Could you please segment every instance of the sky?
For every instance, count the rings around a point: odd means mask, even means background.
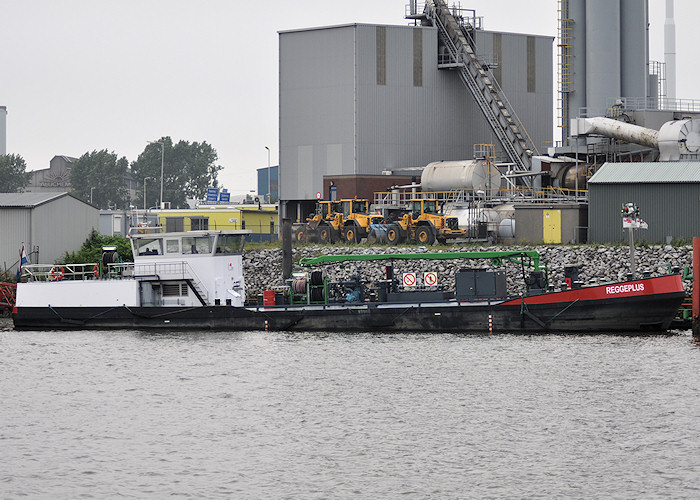
[[[278,164],[278,31],[350,23],[405,25],[406,0],[354,0],[346,2],[324,0],[267,0],[263,3],[231,0],[0,0],[0,104],[7,107],[7,152],[22,155],[30,171],[46,168],[55,154],[78,157],[89,151],[106,149],[133,162],[149,142],[168,135],[176,141],[206,141],[219,152],[220,182],[236,195],[256,189],[256,170],[269,164]],[[461,0],[461,7],[475,9],[487,30],[557,36],[557,0]],[[699,70],[695,61],[695,20],[700,19],[700,3],[696,0],[675,0],[678,72],[677,97],[700,100],[700,87],[695,83]],[[650,59],[663,62],[664,0],[650,0]]]

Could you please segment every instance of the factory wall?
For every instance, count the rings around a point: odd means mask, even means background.
[[[671,183],[667,182],[651,183],[639,183],[589,184],[589,241],[593,243],[612,243],[629,241],[627,231],[623,232],[620,211],[625,203],[635,203],[640,209],[642,218],[649,226],[647,230],[640,229],[634,232],[634,241],[644,241],[655,244],[663,244],[669,241],[681,239],[688,241],[697,236],[700,225],[700,178],[695,182]]]
[[[323,192],[323,175],[377,175],[383,171],[424,166],[432,161],[472,159],[474,143],[494,143],[495,139],[473,99],[455,71],[438,70],[438,34],[434,27],[354,25],[284,32],[280,33],[280,186],[282,200],[315,200],[316,192]],[[499,39],[502,87],[538,146],[552,139],[552,38],[484,32],[477,35],[478,52],[492,57],[495,37]]]

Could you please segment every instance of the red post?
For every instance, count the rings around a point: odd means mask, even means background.
[[[693,237],[693,283],[692,306],[692,326],[693,336],[700,339],[700,237]]]

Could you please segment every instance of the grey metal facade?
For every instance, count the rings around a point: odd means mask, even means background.
[[[77,251],[88,237],[92,229],[98,227],[99,211],[94,207],[66,193],[10,193],[0,195],[0,264],[3,270],[10,268],[18,262],[22,241],[28,254],[32,248],[38,247],[39,253],[38,262],[35,256],[31,258],[32,263],[53,263],[67,252]]]
[[[438,70],[438,32],[434,27],[351,25],[284,32],[280,33],[280,184],[282,200],[313,200],[322,189],[323,175],[368,175],[407,168],[424,166],[432,161],[469,159],[473,157],[473,144],[494,143],[495,139],[456,71]],[[502,87],[537,146],[542,148],[552,137],[552,38],[489,32],[477,32],[477,51],[487,59],[497,56]]]
[[[633,202],[640,208],[642,219],[648,223],[648,229],[635,231],[635,240],[658,244],[677,239],[691,240],[693,236],[697,236],[700,225],[700,162],[680,162],[676,163],[606,163],[589,181],[589,241],[593,243],[627,242],[627,233],[623,232],[620,214],[623,204]]]

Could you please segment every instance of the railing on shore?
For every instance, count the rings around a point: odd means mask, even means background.
[[[16,284],[12,283],[8,283],[2,282],[0,285],[0,308],[7,308],[11,309],[14,308],[16,299]]]

